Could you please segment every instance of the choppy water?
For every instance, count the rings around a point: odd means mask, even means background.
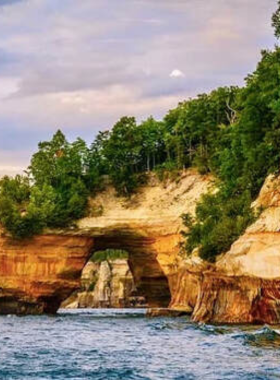
[[[179,380],[188,379],[218,380],[231,379],[280,379],[280,330],[247,326],[239,327],[196,325],[184,318],[176,319],[145,319],[144,311],[80,310],[78,311],[62,311],[55,317],[44,316],[38,317],[0,317],[0,379],[107,379],[140,379],[175,379]]]

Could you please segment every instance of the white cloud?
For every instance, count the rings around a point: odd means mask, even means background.
[[[30,152],[23,150],[19,149],[15,152],[16,151],[6,150],[1,150],[0,148],[0,178],[5,175],[11,175],[22,174],[23,172],[26,168],[28,164],[30,156]]]
[[[0,104],[0,115],[12,121],[11,125],[15,125],[19,119],[22,125],[29,130],[32,130],[40,135],[39,126],[41,131],[46,131],[60,126],[67,134],[67,129],[76,129],[81,133],[81,128],[85,129],[97,126],[92,132],[92,140],[97,129],[109,128],[121,117],[125,115],[134,115],[140,120],[154,114],[162,116],[169,108],[174,107],[182,98],[177,95],[169,95],[152,97],[142,96],[140,88],[136,84],[129,87],[125,85],[115,85],[100,89],[72,92],[61,92],[50,94],[43,94],[32,96],[19,97],[7,99]],[[1,123],[0,125],[0,137],[1,135]]]
[[[181,78],[185,77],[185,75],[182,71],[178,69],[174,69],[170,74],[170,77],[173,78]]]
[[[14,94],[18,91],[19,87],[19,80],[18,78],[8,77],[1,77],[0,75],[0,99],[2,99],[10,96]]]
[[[23,172],[25,168],[20,166],[1,165],[0,165],[0,178],[6,175],[13,176],[17,174],[23,174]]]

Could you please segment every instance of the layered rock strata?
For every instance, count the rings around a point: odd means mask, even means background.
[[[12,241],[3,235],[0,239],[0,313],[7,314],[52,313],[57,310],[61,302],[80,286],[80,278],[82,270],[93,251],[111,249],[123,249],[129,252],[129,264],[138,292],[146,298],[148,306],[164,308],[169,305],[172,293],[176,290],[176,274],[181,261],[180,252],[182,222],[181,215],[185,212],[194,213],[196,204],[201,195],[209,190],[211,183],[210,177],[201,176],[194,171],[187,171],[176,181],[167,181],[162,183],[152,176],[147,186],[140,189],[138,193],[129,200],[118,197],[110,186],[91,201],[91,216],[79,221],[76,229],[48,231],[43,235],[27,241]]]
[[[193,320],[199,322],[228,323],[280,323],[280,177],[269,176],[253,208],[263,208],[260,217],[233,245],[230,251],[220,257],[215,265],[204,264],[195,256],[185,261],[180,254],[182,221],[180,216],[184,212],[193,213],[198,200],[211,186],[211,180],[192,172],[185,172],[180,181],[161,184],[154,182],[141,189],[138,194],[128,201],[115,196],[112,189],[108,189],[91,201],[93,213],[98,210],[98,215],[93,215],[80,221],[76,229],[50,231],[29,241],[12,241],[3,235],[0,239],[0,313],[7,314],[53,313],[57,310],[61,302],[80,286],[80,278],[82,270],[94,250],[123,249],[129,252],[129,265],[137,290],[146,298],[148,306],[163,309],[169,307],[179,313],[192,313]],[[105,294],[105,288],[101,286],[100,294]]]
[[[87,260],[93,246],[93,239],[88,237],[47,235],[49,236],[40,236],[27,241],[13,241],[7,238],[0,238],[0,314],[30,314],[53,313],[57,310],[63,300],[71,294],[75,289],[79,287],[79,282],[81,271]]]
[[[266,181],[257,200],[253,205],[254,209],[263,209],[258,219],[232,246],[230,251],[220,257],[217,261],[216,265],[196,270],[194,263],[189,262],[178,278],[177,288],[171,306],[175,308],[190,310],[193,320],[197,322],[224,323],[233,323],[280,324],[280,177],[269,176]]]
[[[246,276],[229,276],[210,273],[212,274],[205,274],[199,291],[196,305],[193,314],[193,320],[197,322],[202,322],[234,324],[245,324],[249,323],[258,324],[279,324],[280,320],[280,279],[270,280]]]

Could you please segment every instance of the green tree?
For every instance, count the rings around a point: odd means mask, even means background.
[[[89,186],[91,190],[97,191],[102,189],[103,179],[104,175],[109,175],[109,164],[104,150],[107,142],[110,136],[110,131],[103,131],[98,133],[96,137],[89,150],[88,162],[87,162]]]
[[[31,236],[40,232],[41,232],[43,225],[39,217],[38,213],[28,214],[28,204],[31,192],[31,189],[29,181],[27,177],[17,176],[14,178],[10,178],[6,176],[0,182],[0,221],[3,227],[12,234],[15,238],[21,238]]]
[[[273,13],[272,20],[272,25],[274,29],[275,36],[279,39],[280,37],[280,1],[278,1],[278,7],[274,14]]]
[[[140,154],[141,154],[143,163],[141,167],[143,171],[147,170],[149,172],[154,169],[161,159],[164,148],[163,131],[163,124],[156,121],[153,117],[149,117],[147,120],[142,122],[139,127],[141,141],[139,141],[139,145],[143,145]]]
[[[92,183],[89,169],[90,165],[90,152],[83,140],[78,139],[71,144],[65,138],[61,131],[57,131],[51,140],[39,143],[38,152],[33,155],[28,171],[29,177],[23,177],[17,176],[14,178],[4,177],[0,183],[0,220],[2,224],[14,237],[23,238],[41,232],[44,227],[65,227],[71,224],[75,220],[84,216],[86,212],[89,193],[89,188]]]
[[[117,190],[120,194],[129,195],[134,191],[138,183],[138,177],[137,175],[141,161],[141,139],[140,130],[137,125],[134,117],[123,117],[116,123],[111,132],[109,137],[104,146],[104,155],[108,163],[109,174]]]

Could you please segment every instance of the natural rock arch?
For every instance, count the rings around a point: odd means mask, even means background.
[[[149,306],[166,307],[178,287],[178,269],[180,265],[180,251],[182,223],[181,215],[186,212],[193,214],[201,194],[206,193],[212,185],[210,176],[202,176],[193,170],[185,170],[177,181],[159,182],[155,176],[130,199],[123,199],[117,196],[113,188],[106,188],[89,202],[89,216],[79,221],[75,229],[50,231],[46,234],[22,241],[16,241],[0,235],[0,314],[55,313],[62,301],[68,297],[75,289],[79,288],[81,272],[94,250],[113,248],[126,249],[130,254],[129,261],[137,286],[146,296]],[[102,210],[102,213],[93,213],[97,210]]]
[[[93,251],[111,248],[120,248],[129,251],[129,261],[137,288],[144,294],[150,307],[167,307],[171,299],[169,279],[160,263],[159,255],[170,255],[170,245],[169,238],[171,238],[173,248],[178,248],[178,244],[174,245],[174,236],[167,237],[166,241],[162,241],[163,237],[146,236],[132,230],[120,228],[104,232],[95,233],[91,232],[83,235],[70,233],[42,235],[29,240],[19,242],[6,238],[0,238],[0,314],[29,314],[52,313],[56,312],[60,305],[80,284],[80,276],[83,268],[87,262]],[[163,252],[163,246],[167,251]]]
[[[155,238],[141,236],[132,231],[115,230],[106,235],[104,235],[94,238],[94,251],[109,249],[123,249],[129,253],[129,265],[132,272],[135,284],[140,294],[142,294],[146,298],[148,306],[153,307],[168,307],[171,300],[171,297],[168,279],[157,259],[157,252],[154,247],[156,240]]]

